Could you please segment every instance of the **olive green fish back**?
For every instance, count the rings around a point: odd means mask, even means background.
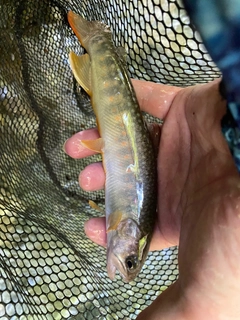
[[[88,98],[74,80],[68,61],[70,49],[79,54],[84,53],[67,22],[66,14],[69,9],[91,20],[100,20],[108,24],[113,32],[114,43],[118,46],[124,46],[127,53],[127,61],[131,77],[180,86],[186,86],[210,81],[220,75],[207,53],[198,34],[193,30],[181,2],[170,0],[159,1],[115,0],[81,0],[62,1],[58,0],[26,1],[0,0],[1,15],[0,20],[0,164],[0,316],[1,320],[12,319],[135,319],[138,313],[154,300],[156,296],[176,280],[178,274],[177,261],[177,248],[151,253],[136,282],[125,284],[119,279],[113,282],[106,276],[106,250],[95,245],[84,236],[83,225],[86,220],[98,214],[89,207],[88,199],[104,204],[104,193],[100,191],[89,194],[80,189],[78,183],[78,174],[88,163],[99,160],[98,156],[76,161],[64,154],[62,147],[65,140],[77,131],[95,126],[95,119],[92,113]],[[147,115],[149,121],[155,120]]]

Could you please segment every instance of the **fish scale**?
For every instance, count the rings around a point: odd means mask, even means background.
[[[120,52],[113,44],[110,31],[104,24],[95,21],[91,22],[86,20],[70,11],[68,17],[69,23],[88,54],[79,57],[72,53],[70,55],[70,63],[74,74],[79,83],[90,95],[92,104],[97,120],[98,128],[101,138],[101,147],[98,151],[102,154],[104,170],[106,174],[105,191],[105,204],[107,227],[107,269],[109,277],[113,279],[117,270],[126,282],[133,280],[140,271],[147,255],[153,230],[156,207],[157,176],[155,156],[149,133],[144,122],[124,61],[124,57],[121,57]],[[98,143],[90,142],[85,142],[87,147],[98,146]]]

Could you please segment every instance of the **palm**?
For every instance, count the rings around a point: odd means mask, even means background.
[[[180,275],[178,281],[161,295],[155,302],[140,315],[138,319],[177,319],[212,319],[218,319],[217,314],[212,306],[217,302],[227,313],[229,301],[226,297],[231,297],[231,303],[237,309],[240,298],[236,293],[235,283],[240,282],[240,273],[236,274],[240,259],[238,253],[240,249],[240,239],[237,234],[240,226],[239,214],[235,211],[240,205],[240,192],[238,176],[232,158],[225,141],[221,133],[220,122],[225,110],[225,105],[218,93],[218,82],[198,86],[185,89],[181,89],[137,81],[133,83],[142,109],[164,120],[160,144],[158,162],[159,185],[158,204],[158,218],[151,246],[151,250],[160,249],[169,246],[179,244],[179,267]],[[92,165],[80,175],[80,183],[83,188],[91,190],[103,187],[104,181],[104,175],[101,166]],[[101,219],[87,222],[86,232],[88,236],[101,245],[105,245],[105,222]],[[68,154],[77,158],[88,155],[88,151],[84,150],[76,151],[76,136],[70,139],[65,147]],[[96,131],[83,132],[85,138],[97,135]],[[201,310],[193,308],[196,301],[200,304]],[[100,178],[95,179],[97,171]],[[85,180],[89,184],[85,188]],[[212,314],[208,313],[210,306]],[[175,307],[172,308],[173,299]],[[222,294],[225,289],[226,295]],[[226,280],[223,284],[222,278]]]
[[[177,243],[179,238],[179,280],[168,290],[154,302],[151,308],[147,309],[140,315],[139,319],[174,319],[194,319],[221,319],[230,319],[231,314],[240,315],[239,305],[240,297],[237,286],[240,280],[240,273],[236,278],[236,273],[240,260],[238,253],[240,249],[240,238],[238,234],[240,226],[239,215],[234,211],[240,204],[239,178],[230,153],[221,132],[220,122],[225,110],[225,104],[219,96],[217,83],[185,89],[178,93],[171,105],[163,126],[159,156],[159,224],[162,237],[168,242],[173,244]],[[170,312],[164,308],[169,302],[176,303],[178,309]],[[229,314],[229,305],[231,305],[231,313]]]
[[[180,229],[183,227],[181,221],[185,216],[187,207],[196,205],[195,201],[200,201],[199,195],[205,192],[212,197],[213,182],[227,175],[236,175],[236,170],[230,152],[221,132],[220,122],[225,110],[225,103],[218,94],[218,87],[216,81],[215,83],[202,86],[197,86],[182,90],[177,93],[169,108],[162,131],[158,163],[159,171],[159,211],[161,231],[165,239],[174,245],[178,242]]]

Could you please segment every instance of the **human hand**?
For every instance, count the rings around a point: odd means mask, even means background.
[[[239,177],[227,145],[222,135],[220,122],[225,112],[225,103],[220,96],[218,88],[219,80],[203,85],[199,85],[183,89],[147,82],[134,80],[133,82],[141,108],[155,116],[164,119],[158,157],[158,217],[150,249],[155,250],[179,244],[179,279],[139,315],[138,319],[191,320],[206,319],[210,320],[227,319],[239,319],[240,311],[240,295],[238,287],[240,280],[239,264],[240,236],[239,230],[240,226],[240,184]],[[90,165],[82,171],[79,178],[80,186],[84,189],[89,191],[103,188],[105,176],[100,163]],[[79,143],[80,139],[95,139],[98,135],[97,131],[93,129],[76,134],[66,142],[65,149],[68,154],[77,159],[93,153],[85,149]],[[85,231],[88,237],[100,245],[106,245],[106,232],[104,219],[95,218],[88,221],[85,225]]]

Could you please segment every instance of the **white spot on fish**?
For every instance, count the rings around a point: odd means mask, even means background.
[[[123,117],[123,121],[126,126],[128,123],[128,117],[129,117],[127,113],[124,113],[122,117]]]
[[[135,170],[135,165],[131,164],[127,167],[126,172],[129,173],[136,171]]]
[[[143,188],[143,183],[141,182],[137,182],[136,188],[138,200],[138,216],[140,215],[142,207],[144,197]]]

